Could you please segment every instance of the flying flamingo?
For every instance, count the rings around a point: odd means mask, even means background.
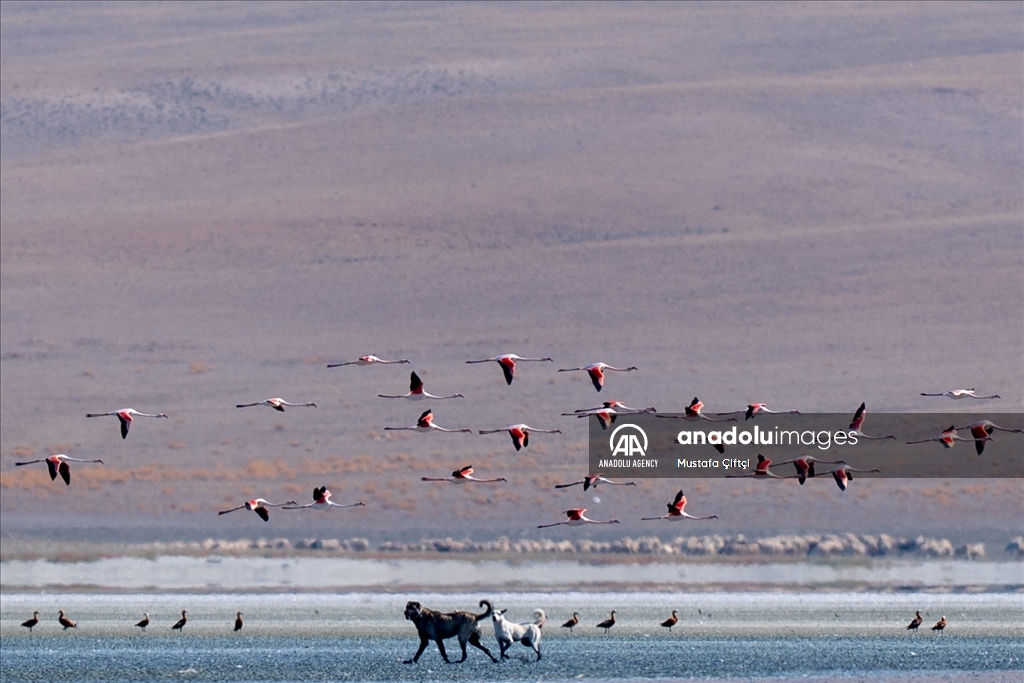
[[[243,614],[240,610],[236,614],[236,619],[235,619],[233,631],[237,632],[243,629],[243,620],[242,618]]]
[[[586,414],[607,409],[617,410],[619,414],[636,413],[657,413],[656,409],[653,407],[642,409],[634,409],[627,406],[620,401],[614,400],[611,400],[602,402],[602,406],[593,408],[575,410],[574,414]]]
[[[772,461],[758,453],[758,462],[754,471],[748,473],[736,475],[726,475],[726,478],[763,477],[770,478],[783,479],[798,478],[800,475],[781,476],[774,474],[769,470],[772,465]]]
[[[444,399],[465,398],[461,393],[445,396],[438,396],[432,395],[424,391],[424,386],[422,381],[414,370],[411,374],[409,393],[402,395],[378,395],[379,397],[392,399],[403,398],[410,400],[436,399],[440,400]]]
[[[667,504],[668,511],[666,515],[660,517],[650,518],[640,518],[643,521],[667,519],[673,521],[684,519],[704,520],[711,519],[719,519],[718,515],[698,516],[693,516],[685,512],[685,508],[687,500],[682,490],[677,493],[673,502]]]
[[[183,629],[187,622],[187,612],[184,610],[181,611],[182,616],[181,619],[171,626],[171,630],[178,630],[183,632]]]
[[[169,418],[167,414],[150,414],[142,413],[131,408],[127,408],[105,413],[91,414],[86,415],[87,418],[107,416],[117,416],[120,422],[121,428],[121,434],[123,439],[127,437],[132,422],[135,417]]]
[[[353,361],[331,364],[326,365],[329,368],[340,367],[350,365],[365,366],[375,364],[408,364],[411,362],[407,359],[395,360],[384,360],[374,355],[364,355]]]
[[[672,613],[670,617],[661,623],[661,627],[667,627],[671,633],[673,627],[678,621],[678,617],[677,610],[672,610]]]
[[[64,610],[59,610],[58,623],[62,626],[65,631],[70,628],[77,628],[77,624],[73,621],[66,617]]]
[[[566,510],[564,514],[568,517],[565,521],[552,524],[540,525],[536,528],[546,528],[561,525],[566,525],[575,527],[587,524],[617,524],[620,522],[614,519],[606,521],[597,521],[586,518],[584,515],[586,508]]]
[[[957,429],[953,424],[939,435],[928,439],[906,442],[906,445],[926,443],[934,441],[942,444],[947,449],[955,447],[955,441],[974,441],[974,442],[991,440],[991,437],[987,434],[982,438],[971,438],[969,439],[961,437],[957,434]]]
[[[610,618],[596,625],[597,628],[601,628],[605,630],[606,636],[609,630],[616,623],[615,616],[617,611],[611,610]]]
[[[480,479],[472,476],[473,470],[472,464],[455,471],[449,477],[441,478],[436,478],[422,477],[421,481],[440,481],[451,482],[457,484],[463,484],[469,482],[485,483],[508,482],[504,477],[489,479]]]
[[[870,436],[862,433],[861,429],[867,413],[866,408],[866,403],[862,402],[848,427],[848,432],[855,433],[858,438],[873,440],[890,439],[896,440],[895,435],[879,436]]]
[[[358,502],[350,504],[337,504],[330,500],[332,495],[326,486],[313,489],[313,502],[299,506],[282,506],[282,509],[289,510],[306,509],[327,510],[333,507],[345,508],[350,507],[365,506],[364,502]]]
[[[946,391],[939,393],[921,393],[920,396],[925,396],[946,397],[957,400],[965,398],[978,399],[1000,399],[1000,395],[980,396],[975,394],[976,389],[958,389]]]
[[[685,409],[684,415],[657,415],[657,417],[663,417],[673,419],[684,419],[690,421],[695,421],[704,420],[714,422],[726,422],[731,421],[735,422],[736,418],[732,417],[721,419],[712,418],[701,412],[705,405],[698,397],[695,397]],[[731,413],[725,413],[726,415]]]
[[[854,481],[853,472],[866,473],[879,473],[882,471],[877,468],[867,470],[852,468],[846,464],[831,471],[832,475],[841,491],[845,491],[850,481]]]
[[[569,628],[571,634],[574,633],[573,629],[579,622],[579,616],[577,612],[574,612],[572,618],[567,621],[560,626],[563,628]]]
[[[315,403],[310,402],[306,403],[291,403],[286,401],[281,398],[271,398],[262,401],[248,404],[238,404],[235,408],[241,408],[265,405],[281,412],[285,412],[285,406],[296,407],[317,407]]]
[[[559,372],[584,371],[588,373],[595,388],[599,392],[602,390],[604,382],[604,373],[607,371],[620,371],[625,372],[638,370],[637,366],[632,366],[625,368],[619,368],[611,366],[602,362],[599,362],[576,368],[564,369],[560,369]]]
[[[906,630],[917,630],[922,623],[923,622],[923,618],[920,611],[916,611],[916,615],[912,621],[906,626]]]
[[[269,521],[269,515],[268,508],[273,507],[282,507],[288,505],[298,505],[294,500],[279,504],[270,504],[265,499],[257,498],[247,501],[235,508],[219,512],[218,515],[224,515],[242,509],[253,511],[262,519],[266,522]]]
[[[939,621],[931,628],[931,630],[940,632],[944,630],[948,623],[946,617],[943,615]]]
[[[585,418],[592,415],[596,416],[601,426],[602,430],[606,430],[610,424],[613,424],[619,415],[651,413],[657,412],[654,407],[643,409],[633,409],[625,407],[621,402],[615,401],[606,401],[603,407],[576,410],[572,413],[563,413],[562,416],[574,416],[578,418]]]
[[[148,612],[144,614],[144,618],[137,623],[136,622],[135,626],[141,628],[144,632],[146,628],[150,623],[150,618]]]
[[[55,454],[44,459],[22,462],[16,462],[15,466],[23,466],[43,462],[47,464],[51,480],[55,480],[59,473],[66,485],[70,485],[71,481],[71,470],[67,461],[89,463],[97,463],[104,464],[101,459],[86,460],[73,458],[63,454]]]
[[[969,429],[975,439],[975,445],[977,453],[980,456],[983,452],[986,441],[991,440],[991,437],[995,431],[1003,431],[1013,433],[1024,433],[1024,429],[1014,429],[1001,427],[988,420],[982,420],[955,429]]]
[[[831,461],[827,461],[816,458],[812,456],[801,456],[801,457],[773,464],[772,466],[780,466],[788,464],[793,464],[796,470],[799,482],[802,486],[808,477],[815,477],[815,463],[832,464],[846,464],[844,460]]]
[[[561,430],[556,429],[552,430],[542,430],[531,427],[525,424],[518,424],[509,426],[505,428],[493,430],[480,430],[478,433],[482,435],[504,432],[509,432],[514,446],[517,452],[522,448],[528,446],[529,438],[530,433],[539,433],[562,434]]]
[[[513,383],[516,361],[526,361],[551,362],[554,360],[550,357],[538,358],[526,358],[520,357],[514,354],[505,354],[490,358],[466,361],[467,364],[471,364],[491,362],[495,362],[499,364],[504,374],[505,380],[509,386]]]
[[[448,429],[440,427],[434,424],[432,410],[429,409],[422,413],[416,425],[408,427],[385,427],[384,429],[388,431],[404,431],[408,430],[422,432],[427,432],[434,430],[444,432],[463,432],[472,434],[473,430],[468,428],[454,429]]]
[[[745,414],[745,421],[749,420],[761,414],[792,414],[801,415],[800,411],[795,410],[785,411],[777,411],[768,409],[766,404],[762,403],[753,403],[748,405],[745,410],[729,412],[730,413],[717,413],[721,416],[726,415],[732,415]]]
[[[556,485],[555,489],[567,488],[582,484],[584,492],[592,487],[596,488],[600,484],[636,486],[636,482],[615,482],[606,478],[600,473],[587,475],[584,479],[576,482],[566,484]]]
[[[35,611],[32,618],[22,623],[21,626],[28,628],[31,634],[33,628],[39,623],[39,612]]]

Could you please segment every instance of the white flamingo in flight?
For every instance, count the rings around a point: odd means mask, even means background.
[[[278,504],[272,504],[261,498],[256,498],[245,502],[237,507],[231,509],[218,512],[219,516],[243,509],[249,510],[254,512],[265,522],[269,521],[269,515],[268,508],[273,507],[282,507],[290,505],[297,505],[297,502],[293,500]]]
[[[235,408],[241,408],[259,406],[267,406],[281,412],[285,412],[285,406],[294,407],[317,407],[315,403],[310,402],[304,403],[291,403],[279,398],[271,398],[261,401],[248,404],[238,404]]]
[[[950,427],[944,430],[940,435],[926,439],[906,442],[907,445],[918,444],[933,442],[939,442],[947,449],[955,447],[955,441],[971,441],[975,442],[991,440],[991,436],[986,432],[985,436],[981,438],[974,437],[970,438],[963,438],[958,435],[958,429],[952,424]]]
[[[566,525],[574,527],[582,526],[588,524],[619,524],[619,521],[614,519],[606,521],[596,521],[585,517],[586,508],[569,509],[563,513],[567,516],[567,520],[552,524],[540,525],[536,528],[547,528],[562,525]]]
[[[445,396],[437,396],[430,394],[425,391],[423,382],[416,372],[412,371],[410,381],[410,389],[409,393],[402,395],[377,395],[382,398],[415,400],[434,399],[441,400],[445,399],[464,398],[461,393]]]
[[[87,418],[107,416],[117,416],[120,422],[121,428],[121,433],[123,440],[127,437],[132,421],[136,417],[168,418],[168,414],[150,414],[142,413],[131,408],[126,408],[105,413],[87,414]]]
[[[980,396],[976,395],[976,389],[957,389],[936,393],[921,393],[920,396],[941,397],[946,397],[957,400],[966,398],[977,399],[1000,399],[1000,395]]]
[[[781,476],[777,475],[769,470],[772,465],[772,461],[761,454],[757,454],[758,461],[754,471],[748,473],[736,475],[726,475],[726,478],[743,478],[747,477],[785,479],[799,478],[799,475]]]
[[[793,464],[796,470],[800,485],[803,485],[808,477],[813,478],[815,475],[815,463],[830,464],[846,464],[844,460],[830,461],[822,460],[808,455],[770,465],[775,467],[789,464]]]
[[[846,491],[849,484],[854,478],[852,472],[867,473],[880,473],[881,469],[875,468],[866,470],[853,468],[846,464],[831,471],[831,473],[837,485],[841,491]]]
[[[725,413],[717,413],[719,416],[743,414],[745,422],[761,414],[792,414],[801,415],[799,410],[778,411],[769,409],[765,403],[753,403],[748,405],[745,410],[736,411]]]
[[[488,483],[507,482],[507,478],[501,477],[490,479],[481,479],[471,476],[474,470],[472,465],[469,465],[452,472],[451,476],[443,478],[438,478],[422,477],[421,481],[428,481],[449,482],[457,484],[463,484],[471,482],[482,483]]]
[[[983,453],[986,441],[990,440],[995,431],[1001,431],[1013,433],[1024,433],[1024,429],[1014,429],[1001,427],[988,420],[981,420],[955,429],[969,429],[975,440],[975,445],[977,453],[979,456]]]
[[[582,485],[585,492],[591,488],[595,488],[600,484],[617,485],[632,486],[636,486],[636,483],[631,481],[627,482],[616,482],[604,477],[602,473],[588,475],[582,480],[566,484],[555,485],[554,488],[559,489],[573,487],[578,485]]]
[[[458,429],[448,429],[438,426],[433,423],[433,415],[432,410],[428,410],[422,413],[416,425],[408,427],[385,427],[384,429],[388,431],[409,431],[428,432],[432,430],[454,433],[457,432],[474,433],[471,429],[466,428]]]
[[[642,521],[659,520],[666,519],[672,521],[677,521],[683,519],[703,520],[714,519],[719,519],[718,515],[698,516],[694,516],[685,512],[685,507],[688,500],[681,489],[676,495],[673,503],[667,503],[668,512],[665,516],[650,518],[641,518]]]
[[[586,371],[590,377],[595,389],[599,392],[602,390],[606,371],[619,371],[626,372],[638,370],[637,366],[632,366],[625,368],[620,368],[611,366],[602,362],[599,362],[576,368],[561,369],[557,372],[563,372]]]
[[[324,486],[313,489],[313,502],[303,505],[283,505],[281,509],[288,510],[308,509],[321,510],[328,510],[332,507],[346,508],[349,507],[365,507],[365,503],[359,502],[348,504],[339,504],[331,501],[331,492]]]
[[[359,357],[357,360],[327,365],[328,368],[333,368],[351,365],[364,366],[375,364],[408,364],[411,362],[407,359],[393,360],[384,360],[374,355],[365,355]]]
[[[867,414],[866,407],[866,403],[862,401],[846,431],[856,434],[857,437],[872,440],[891,439],[895,440],[896,436],[892,435],[880,436],[870,436],[860,432]]]
[[[494,357],[478,360],[474,360],[466,361],[467,364],[475,364],[480,363],[495,362],[499,364],[503,372],[506,381],[509,386],[513,383],[515,368],[517,361],[551,362],[554,360],[550,357],[538,358],[528,358],[520,357],[515,354],[505,354]]]
[[[55,480],[59,473],[66,485],[70,485],[71,481],[71,472],[69,462],[98,463],[103,464],[102,459],[93,459],[89,460],[72,458],[64,454],[55,454],[46,458],[23,462],[16,462],[15,466],[23,466],[41,462],[45,462],[48,468],[51,480]]]
[[[556,429],[550,430],[542,430],[531,427],[525,424],[518,424],[509,426],[505,428],[493,430],[479,430],[478,433],[482,435],[505,432],[509,433],[516,451],[528,446],[530,433],[553,433],[562,434],[561,430]]]

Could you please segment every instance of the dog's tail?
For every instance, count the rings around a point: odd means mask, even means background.
[[[534,618],[534,624],[539,628],[543,628],[546,624],[546,615],[543,609],[536,609],[533,614]]]
[[[477,620],[485,619],[491,616],[493,612],[493,608],[491,602],[486,599],[482,599],[478,605],[482,607],[486,605],[486,610],[484,613],[476,615]]]

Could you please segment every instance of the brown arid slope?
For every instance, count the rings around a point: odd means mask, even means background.
[[[1000,394],[999,411],[1024,410],[1024,95],[1020,4],[465,5],[5,4],[0,9],[0,215],[2,226],[0,502],[3,534],[129,540],[326,536],[413,540],[422,536],[537,537],[536,526],[579,504],[624,522],[614,535],[659,533],[635,519],[661,513],[680,481],[652,481],[594,496],[550,487],[586,474],[586,426],[560,414],[610,398],[669,412],[699,395],[711,410],[735,410],[754,400],[807,411],[948,411],[993,409],[917,395],[964,386]],[[1021,481],[860,481],[843,495],[829,482],[684,482],[694,514],[719,513],[713,533],[880,532],[1003,541],[1019,534],[1024,511]],[[427,404],[375,398],[406,391],[409,368],[420,373],[432,393],[467,395],[432,405],[440,426],[485,429],[521,422],[561,430],[516,453],[506,436],[386,433],[382,427],[411,425]],[[304,501],[322,483],[342,502],[365,500],[366,509],[274,513],[267,525],[250,513],[214,514],[251,496]],[[75,466],[72,487],[14,463],[58,452],[106,463]],[[479,489],[419,482],[468,464],[509,483]],[[463,362],[507,352],[556,358],[554,364],[524,364],[509,388],[496,367]],[[611,377],[599,396],[584,376],[554,372],[598,360],[641,370]],[[126,407],[170,414],[170,420],[139,420],[121,441],[114,418],[86,420],[84,414]],[[411,359],[411,366],[325,368],[366,353]],[[272,396],[318,403],[317,409],[233,408]],[[561,528],[550,537],[601,537],[605,530]]]

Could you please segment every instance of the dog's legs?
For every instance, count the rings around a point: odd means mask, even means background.
[[[426,648],[429,641],[425,634],[420,633],[420,644],[417,651],[415,655],[412,659],[403,661],[403,663],[408,664],[413,664],[418,662],[418,660]]]
[[[447,663],[451,663],[446,653],[442,638],[438,637],[435,640],[440,653],[443,659]],[[465,647],[463,644],[463,660],[465,660]]]
[[[500,659],[506,659],[510,657],[506,653],[511,646],[512,645],[512,641],[499,640],[498,642],[500,650]]]
[[[492,654],[480,641],[480,636],[479,632],[474,632],[469,639],[469,643],[482,650],[495,663],[499,661]],[[462,643],[464,658],[466,653],[465,644]]]

